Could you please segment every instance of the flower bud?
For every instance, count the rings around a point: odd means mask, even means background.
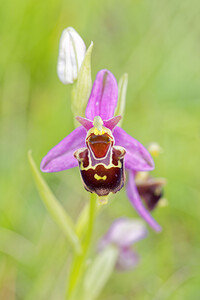
[[[86,47],[83,40],[82,39],[78,33],[71,27],[69,27],[64,30],[63,31],[60,40],[59,51],[57,69],[58,76],[61,81],[65,84],[72,84],[77,78],[80,68],[85,56],[86,51]]]
[[[126,73],[121,76],[121,77],[118,84],[118,102],[117,107],[115,111],[115,115],[117,116],[119,115],[123,116],[124,115],[126,100],[126,96],[128,81],[128,74]],[[122,122],[123,121],[120,121],[118,126],[120,126]]]
[[[91,69],[91,57],[93,46],[93,42],[92,42],[87,50],[83,61],[79,72],[76,84],[73,85],[72,96],[72,110],[75,116],[82,116],[82,118],[85,114],[85,111],[91,91],[92,86]]]

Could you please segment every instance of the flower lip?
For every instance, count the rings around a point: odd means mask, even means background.
[[[103,126],[103,122],[100,116],[95,116],[93,124],[95,125],[90,129],[88,130],[86,138],[86,144],[87,148],[84,148],[76,151],[74,155],[79,162],[79,166],[81,174],[85,189],[91,192],[95,192],[99,196],[106,196],[110,193],[115,193],[123,187],[125,178],[124,165],[124,157],[126,152],[123,147],[114,147],[114,139],[111,130]],[[86,121],[81,119],[81,123]],[[87,120],[86,125],[87,127]]]
[[[143,178],[140,178],[140,173],[139,171],[137,175],[136,173],[136,183],[137,189],[140,195],[144,201],[148,209],[148,210],[152,211],[157,205],[163,197],[163,187],[166,183],[166,180],[163,178],[156,178],[150,177],[147,173],[147,176]]]
[[[88,148],[92,153],[96,159],[104,159],[108,154],[109,153],[111,154],[109,150],[113,146],[114,142],[114,139],[111,130],[103,126],[103,122],[101,118],[102,117],[96,116],[94,119],[93,123],[93,127],[88,131],[86,138],[86,144]]]
[[[111,140],[113,146],[114,140],[114,136],[113,138],[112,131],[108,128],[107,128],[102,125],[103,123],[102,119],[98,116],[97,115],[94,119],[93,123],[93,127],[88,130],[86,138],[86,144],[90,144],[90,142],[98,142],[98,140],[105,143],[108,138],[110,143]],[[103,136],[103,139],[99,138],[101,136]],[[94,138],[96,137],[94,136],[98,136],[98,138]]]
[[[95,156],[97,158],[104,158],[106,155],[110,147],[113,143],[111,139],[107,134],[99,135],[91,134],[87,140],[87,143],[92,152]]]

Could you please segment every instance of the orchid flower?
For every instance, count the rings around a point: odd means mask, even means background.
[[[127,189],[128,198],[138,213],[154,230],[159,231],[162,229],[152,217],[141,201],[135,182],[135,173],[139,171],[150,171],[154,169],[154,163],[152,157],[142,144],[129,135],[121,128],[116,125],[121,120],[121,116],[114,116],[115,111],[118,99],[118,88],[116,79],[110,71],[106,70],[100,70],[97,75],[93,86],[85,113],[86,118],[76,117],[81,126],[77,128],[66,137],[58,144],[48,152],[41,162],[41,170],[44,172],[58,172],[79,166],[81,176],[83,184],[86,190],[99,196],[105,196],[111,193],[115,193],[123,187],[125,180],[125,169],[129,174]]]
[[[156,178],[152,177],[146,172],[138,172],[135,177],[135,180],[138,192],[144,201],[148,210],[150,211],[154,210],[157,205],[163,200],[164,200],[163,195],[163,188],[166,183],[166,182],[165,178]],[[163,201],[165,205],[166,199],[165,202]]]
[[[125,218],[120,218],[113,222],[108,231],[99,242],[98,247],[98,251],[103,251],[107,246],[112,245],[116,246],[118,250],[118,255],[116,263],[116,269],[121,271],[125,271],[129,270],[133,268],[137,265],[139,261],[139,257],[137,253],[131,249],[132,245],[146,237],[148,233],[147,230],[142,221],[138,220],[131,219]]]

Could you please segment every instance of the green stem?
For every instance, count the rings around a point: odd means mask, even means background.
[[[74,257],[71,270],[69,281],[67,295],[67,299],[69,300],[70,299],[71,300],[76,291],[78,285],[80,281],[84,268],[88,252],[91,242],[93,230],[95,217],[96,207],[96,196],[95,194],[91,194],[90,198],[89,217],[87,225],[87,230],[85,238],[83,242],[82,249],[83,249],[81,254],[79,255],[75,254]]]

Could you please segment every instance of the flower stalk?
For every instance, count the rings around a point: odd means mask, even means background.
[[[119,93],[118,96],[118,102],[117,107],[115,111],[115,115],[117,116],[119,115],[124,116],[126,100],[126,96],[128,81],[128,74],[126,73],[122,75],[119,81],[118,86]],[[122,120],[120,120],[118,124],[118,126],[121,126],[122,124]]]
[[[96,212],[96,195],[91,193],[90,197],[89,216],[87,226],[87,231],[84,239],[83,240],[82,246],[83,252],[79,255],[75,254],[74,257],[72,264],[69,281],[67,292],[66,299],[73,300],[78,290],[79,285],[80,283],[81,275],[83,274],[84,268],[86,264],[87,255],[90,247],[92,236],[95,218]]]

